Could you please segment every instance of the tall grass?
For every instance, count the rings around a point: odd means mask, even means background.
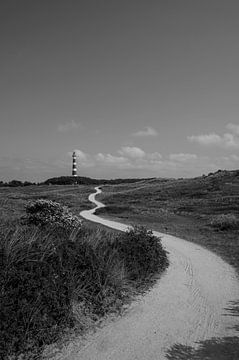
[[[97,228],[88,228],[84,226],[77,229],[71,230],[53,226],[38,227],[33,225],[23,226],[8,224],[0,230],[0,252],[1,260],[0,267],[1,303],[0,358],[8,359],[14,355],[25,353],[27,358],[32,359],[45,345],[54,341],[61,335],[65,328],[75,326],[77,319],[77,326],[84,331],[87,326],[87,321],[93,321],[111,311],[118,311],[124,302],[129,300],[140,282],[167,267],[167,258],[159,240],[153,237],[152,233],[142,228],[137,228],[125,234],[117,234]]]

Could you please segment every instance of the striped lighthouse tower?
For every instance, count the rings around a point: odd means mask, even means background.
[[[72,157],[73,158],[72,167],[72,176],[75,176],[76,178],[77,174],[77,169],[76,158],[76,154],[74,150]]]

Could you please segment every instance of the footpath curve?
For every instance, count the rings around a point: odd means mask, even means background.
[[[192,346],[198,341],[209,339],[213,337],[236,336],[234,328],[237,324],[237,318],[228,310],[239,298],[239,287],[237,275],[233,268],[215,254],[196,244],[168,235],[153,231],[154,235],[161,238],[162,244],[168,252],[170,265],[158,282],[149,292],[132,303],[125,315],[101,328],[88,338],[83,346],[78,346],[76,342],[70,351],[66,350],[64,359],[69,360],[155,360],[165,359],[165,351],[176,343]],[[94,215],[95,210],[105,205],[95,200],[95,196],[102,192],[98,186],[95,193],[89,196],[89,200],[95,204],[96,208],[87,211],[83,211],[79,214],[85,219],[102,224],[115,229],[126,231],[129,226],[113,221],[104,219]]]

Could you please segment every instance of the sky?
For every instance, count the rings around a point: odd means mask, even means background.
[[[192,177],[223,169],[239,169],[239,2],[235,0],[43,0],[1,0],[0,8],[0,180],[7,181],[14,179],[34,181],[43,181],[51,177],[71,175],[72,153],[75,149],[77,155],[78,175],[100,178],[133,177]]]

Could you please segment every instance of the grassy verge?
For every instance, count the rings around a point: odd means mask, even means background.
[[[96,321],[111,312],[120,312],[124,303],[129,303],[134,295],[146,290],[158,275],[168,264],[166,254],[158,240],[146,228],[138,227],[126,233],[116,233],[97,227],[89,227],[82,225],[74,230],[60,226],[54,226],[54,222],[43,226],[29,225],[23,225],[16,214],[10,218],[2,210],[2,220],[0,232],[0,255],[1,311],[0,356],[4,359],[16,359],[20,354],[24,354],[24,359],[32,359],[39,358],[44,347],[60,338],[67,328],[77,329],[82,335]],[[15,208],[9,207],[9,200],[5,204],[5,210],[18,210],[18,215],[22,214],[21,208],[26,195],[22,189],[14,190],[13,194],[8,193],[8,198],[14,196],[15,202],[19,201]],[[72,195],[69,189],[43,189],[50,192],[46,196],[52,200],[71,196],[75,196],[75,187]],[[35,192],[40,192],[38,188],[31,193],[27,188],[27,199],[37,199]],[[76,204],[75,208],[79,208],[80,204]]]

